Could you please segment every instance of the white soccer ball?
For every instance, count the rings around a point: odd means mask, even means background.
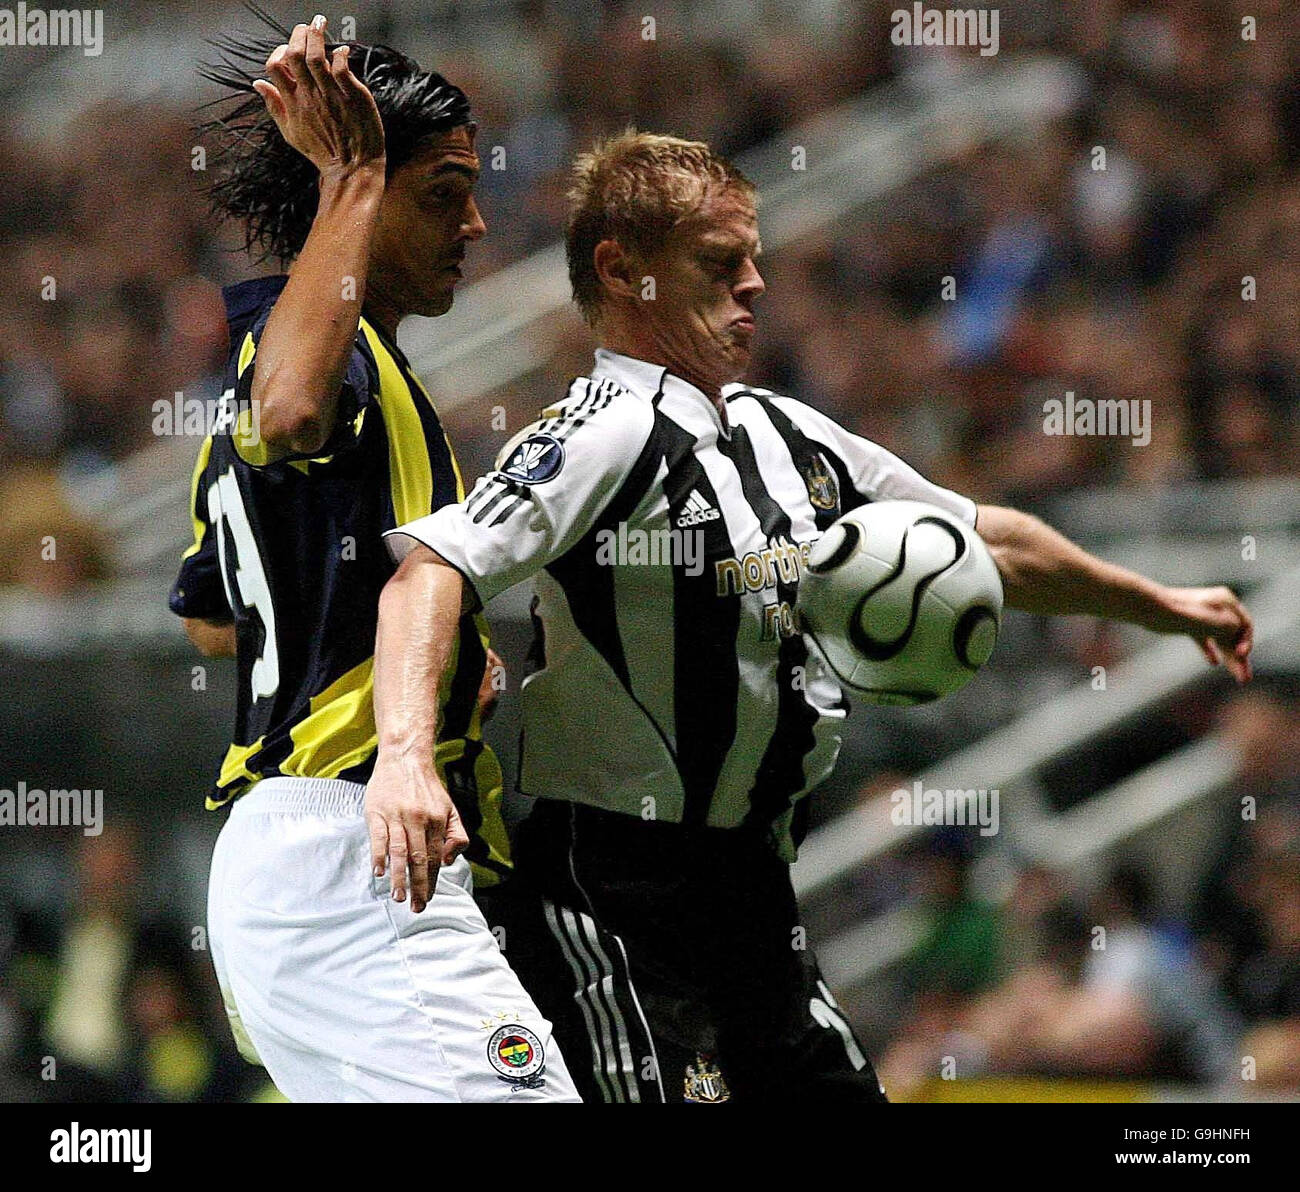
[[[908,705],[928,702],[963,687],[989,658],[998,637],[1003,600],[1002,580],[988,549],[976,533],[950,513],[922,501],[886,500],[861,506],[839,518],[813,546],[799,588],[800,623],[842,685],[875,703]]]

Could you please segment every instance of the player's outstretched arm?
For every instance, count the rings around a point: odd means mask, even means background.
[[[988,546],[1002,576],[1007,604],[1031,612],[1046,614],[1087,614],[1134,623],[1156,632],[1186,634],[1196,640],[1212,665],[1223,664],[1239,683],[1250,679],[1253,620],[1236,595],[1227,587],[1185,588],[1167,586],[1093,556],[1034,516],[1006,507],[980,505],[975,527]]]
[[[347,47],[339,46],[329,58],[325,52],[325,17],[316,17],[311,25],[296,25],[288,43],[276,47],[266,62],[267,79],[253,82],[287,143],[307,157],[320,171],[318,209],[310,231],[264,329],[253,364],[252,400],[258,404],[261,436],[272,457],[292,453],[315,453],[325,444],[334,427],[339,392],[356,337],[365,289],[371,240],[384,189],[386,160],[383,125],[372,95],[349,69]]]
[[[390,867],[393,900],[403,902],[409,884],[412,911],[421,911],[434,891],[439,866],[450,863],[470,843],[454,805],[436,772],[435,759],[440,684],[456,639],[466,589],[460,574],[426,546],[415,546],[404,559],[381,593],[375,656],[374,699],[379,755],[365,795],[365,810],[376,877]]]

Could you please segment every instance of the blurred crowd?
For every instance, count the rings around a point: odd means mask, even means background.
[[[887,80],[920,97],[965,71],[995,71],[1022,54],[1065,55],[1083,71],[1087,92],[1075,112],[1020,139],[970,149],[818,236],[767,254],[755,382],[803,397],[960,491],[1041,511],[1063,490],[1115,484],[1154,493],[1194,478],[1265,478],[1294,474],[1300,461],[1300,30],[1282,0],[1255,3],[1256,37],[1244,38],[1240,15],[1211,0],[1098,0],[1081,6],[1014,0],[1000,4],[1001,54],[890,44],[890,3],[657,3],[651,40],[640,7],[522,0],[475,7],[391,2],[360,18],[359,39],[392,41],[467,88],[478,114],[480,146],[504,146],[506,169],[485,169],[480,190],[491,233],[467,258],[470,282],[561,237],[567,160],[600,133],[635,124],[705,139],[735,155]],[[1261,1087],[1300,1087],[1300,754],[1293,694],[1244,695],[1213,712],[1254,765],[1222,800],[1222,855],[1204,859],[1195,903],[1170,916],[1137,862],[1084,885],[1032,866],[1012,873],[1002,901],[972,893],[970,843],[944,837],[872,878],[922,900],[930,925],[873,1037],[890,1091],[919,1093],[945,1055],[963,1072],[1105,1073],[1217,1083],[1255,1057]],[[119,565],[83,495],[112,493],[124,462],[152,444],[154,401],[215,394],[227,347],[219,286],[261,272],[207,216],[190,109],[111,100],[86,107],[57,140],[0,132],[0,464],[0,584],[56,596],[112,576]],[[187,925],[142,916],[125,895],[141,857],[129,832],[84,843],[74,865],[86,901],[43,916],[5,907],[0,928],[0,1050],[29,1075],[52,1053],[71,1075],[58,1094],[196,1099],[264,1096],[264,1085],[232,1056],[204,953]],[[1026,700],[1045,661],[1110,661],[1120,648],[1109,629],[1070,624],[1003,650],[1003,694]],[[1044,401],[1077,398],[1151,401],[1151,441],[1044,435]],[[585,367],[588,339],[574,320],[557,327],[549,369],[492,401],[539,409],[561,378]],[[934,755],[922,714],[875,759],[880,782]],[[456,419],[457,449],[472,459],[491,455],[499,437],[485,417]],[[1170,742],[1215,704],[1204,696],[1166,719]],[[961,733],[962,703],[953,703],[945,738]],[[1241,796],[1258,800],[1258,817],[1241,819]],[[48,535],[59,540],[57,560],[41,554]]]
[[[0,1100],[80,1102],[279,1100],[279,1096],[260,1068],[247,1063],[237,1054],[212,973],[204,926],[187,923],[179,914],[147,912],[141,905],[147,855],[134,828],[117,823],[94,837],[84,837],[69,849],[67,905],[41,908],[0,902]]]
[[[1296,466],[1295,394],[1300,381],[1300,131],[1300,34],[1281,0],[1256,5],[1257,36],[1246,40],[1238,17],[1213,2],[1109,0],[1068,8],[1023,0],[1001,6],[1001,53],[890,44],[890,3],[807,5],[795,21],[787,5],[663,4],[650,40],[639,8],[537,2],[441,11],[393,2],[362,18],[357,35],[393,40],[467,87],[479,116],[481,145],[503,149],[502,169],[486,169],[480,190],[493,233],[470,254],[471,280],[559,237],[567,163],[578,148],[628,121],[706,139],[734,155],[878,83],[895,78],[921,94],[957,71],[992,70],[1032,52],[1066,55],[1086,72],[1087,94],[1074,114],[1019,141],[978,147],[902,187],[888,202],[770,257],[755,381],[797,392],[964,491],[1035,505],[1065,488],[1108,482],[1156,488],[1194,477],[1272,477]],[[0,298],[0,581],[61,590],[112,572],[114,559],[85,534],[62,571],[26,565],[43,526],[73,518],[50,487],[92,473],[111,491],[114,464],[151,441],[153,402],[178,392],[210,397],[225,356],[225,328],[217,286],[255,270],[205,214],[190,111],[109,102],[88,107],[56,141],[24,141],[0,129],[0,265],[12,282]],[[1045,436],[1043,403],[1070,390],[1080,399],[1150,400],[1154,432],[1147,446],[1116,437]],[[523,405],[539,407],[554,377],[526,381]],[[486,417],[460,433],[492,436]],[[253,28],[254,18],[233,9],[228,20]]]
[[[1181,879],[1191,896],[1176,908],[1158,897],[1150,870],[1136,855],[1112,857],[1083,874],[1066,875],[1035,864],[1009,865],[997,880],[975,880],[979,856],[961,829],[945,830],[918,852],[863,876],[858,898],[889,903],[914,898],[922,913],[919,941],[892,977],[880,1030],[882,1080],[896,1099],[933,1096],[945,1079],[1024,1075],[1191,1084],[1226,1097],[1300,1091],[1300,703],[1294,686],[1271,685],[1223,701],[1215,726],[1240,763],[1236,781],[1194,816],[1210,818],[1210,848],[1176,856]],[[1161,828],[1164,851],[1199,835],[1176,824]]]

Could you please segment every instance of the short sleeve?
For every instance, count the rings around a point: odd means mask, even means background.
[[[364,348],[364,335],[359,329],[340,389],[335,424],[325,444],[317,452],[270,455],[260,433],[260,420],[251,397],[257,348],[272,307],[268,307],[245,334],[234,364],[233,390],[235,422],[230,431],[232,444],[238,457],[251,467],[263,467],[287,461],[306,460],[325,462],[354,445],[360,433],[367,404],[375,387],[373,367]]]
[[[647,469],[654,414],[648,403],[607,382],[596,385],[581,381],[587,393],[562,405],[554,415],[534,423],[512,441],[493,470],[479,480],[465,500],[398,527],[384,535],[393,558],[399,562],[418,543],[428,546],[463,574],[483,602],[533,575],[578,543],[626,486]]]
[[[836,469],[863,501],[893,499],[923,501],[946,510],[973,528],[976,516],[976,503],[968,497],[932,483],[899,457],[872,441],[849,432],[829,417],[801,402],[786,397],[772,396],[768,400],[776,418],[783,417],[801,434],[832,456]]]
[[[182,557],[180,570],[169,594],[169,607],[177,616],[212,620],[228,620],[233,616],[227,597],[221,572],[216,530],[208,515],[207,488],[212,441],[210,436],[203,440],[192,476],[189,505],[194,539]]]

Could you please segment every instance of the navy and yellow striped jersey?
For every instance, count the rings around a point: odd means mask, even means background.
[[[377,736],[372,700],[374,652],[380,592],[395,569],[381,537],[385,531],[464,498],[463,481],[431,400],[397,347],[363,317],[340,396],[335,431],[316,457],[267,458],[250,397],[257,343],[286,278],[274,276],[225,289],[232,355],[214,431],[204,440],[194,469],[191,500],[194,537],[170,596],[170,607],[179,616],[235,620],[239,685],[234,740],[225,755],[207,805],[214,809],[239,796],[263,777],[288,776],[368,781],[376,758]],[[486,664],[487,632],[482,616],[464,616],[441,696],[437,765],[472,840],[468,854],[478,885],[491,886],[509,873],[509,848],[500,812],[502,777],[496,758],[482,740],[478,695]]]

